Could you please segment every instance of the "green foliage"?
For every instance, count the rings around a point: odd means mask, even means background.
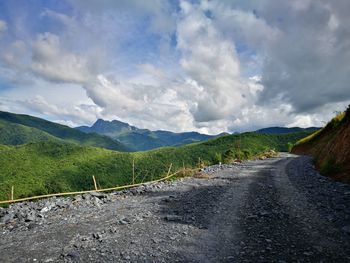
[[[216,152],[214,156],[213,164],[217,164],[222,163],[223,159],[222,158],[222,154],[217,152]]]
[[[0,144],[9,145],[18,145],[27,143],[31,142],[46,141],[58,141],[59,139],[47,133],[42,131],[35,128],[28,127],[20,124],[11,123],[0,119]]]
[[[16,146],[10,146],[0,145],[0,200],[7,199],[12,185],[15,187],[15,198],[51,193],[86,190],[93,189],[92,175],[95,175],[99,186],[103,188],[129,184],[132,182],[132,163],[134,158],[135,166],[136,182],[148,181],[162,177],[167,173],[170,163],[173,164],[172,172],[182,168],[183,164],[187,167],[198,167],[199,157],[202,164],[214,164],[220,161],[227,162],[237,159],[246,159],[271,149],[275,149],[279,151],[287,151],[287,142],[295,142],[307,134],[301,133],[281,135],[274,135],[250,133],[237,135],[228,135],[200,143],[196,143],[178,147],[168,147],[145,152],[127,153],[115,152],[100,148],[81,146],[60,141],[45,141]]]
[[[331,176],[332,174],[336,174],[340,172],[341,172],[342,169],[340,165],[336,163],[335,159],[333,158],[331,158],[327,160],[322,164],[324,165],[321,165],[320,170],[321,174],[328,176]]]
[[[287,143],[288,147],[288,152],[292,152],[291,151],[294,145],[292,142],[289,142]]]
[[[300,139],[295,145],[299,145],[307,143],[311,143],[318,137],[323,133],[324,129],[324,128],[321,129],[309,135],[304,138]]]

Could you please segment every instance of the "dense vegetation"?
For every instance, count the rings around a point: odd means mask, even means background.
[[[11,123],[0,119],[0,144],[7,145],[18,145],[27,143],[31,142],[46,141],[59,141],[59,139],[49,134],[38,129],[26,126],[19,124]]]
[[[95,133],[108,136],[121,142],[129,148],[135,151],[141,151],[153,149],[166,146],[178,146],[195,142],[205,141],[216,136],[213,136],[202,134],[195,132],[189,132],[177,133],[166,131],[153,131],[146,129],[141,129],[123,122],[117,120],[107,121],[99,119],[91,127],[85,126],[75,128],[86,133]]]
[[[23,143],[53,139],[60,139],[68,142],[75,143],[87,146],[91,146],[100,147],[113,150],[122,151],[128,151],[128,148],[119,142],[108,137],[96,134],[88,134],[69,127],[31,116],[4,112],[0,111],[1,131],[3,135],[0,138],[0,144],[6,144],[17,145]]]
[[[329,176],[335,179],[350,183],[350,105],[345,112],[341,112],[336,115],[324,128],[298,141],[292,150],[292,152],[301,154],[308,154],[314,156],[316,165],[322,174]]]
[[[135,164],[136,182],[146,181],[164,176],[171,162],[173,166],[172,171],[182,168],[183,164],[187,167],[193,167],[198,166],[199,162],[207,164],[212,164],[220,162],[229,162],[235,159],[246,159],[270,149],[281,151],[287,151],[288,143],[294,143],[309,133],[300,133],[280,135],[275,135],[251,133],[236,135],[229,135],[203,142],[177,147],[162,148],[145,152],[127,153],[121,153],[99,148],[82,146],[70,143],[49,140],[16,146],[8,146],[0,145],[0,199],[7,199],[12,185],[15,187],[15,198],[51,193],[93,189],[92,175],[96,176],[99,186],[104,188],[132,183],[132,163],[134,158]]]

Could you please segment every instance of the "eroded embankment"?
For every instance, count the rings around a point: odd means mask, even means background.
[[[292,153],[312,155],[315,159],[316,166],[322,174],[326,175],[334,179],[348,183],[350,183],[350,106],[345,113],[341,113],[326,125],[323,129],[307,139],[303,140],[295,145],[292,150]]]

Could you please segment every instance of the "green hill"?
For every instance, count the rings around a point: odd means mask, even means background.
[[[177,146],[195,142],[205,141],[216,136],[207,135],[194,132],[175,133],[173,132],[157,130],[159,131],[153,131],[146,129],[140,129],[136,127],[120,121],[116,120],[111,121],[107,121],[99,119],[91,127],[85,126],[75,128],[86,133],[95,133],[108,136],[121,142],[125,145],[132,149],[136,151],[143,151],[157,148],[167,146]]]
[[[173,171],[183,167],[183,163],[187,167],[198,166],[199,159],[206,164],[214,164],[220,162],[229,162],[235,159],[246,159],[270,149],[275,149],[279,151],[287,151],[288,143],[294,143],[301,138],[305,137],[308,133],[301,133],[282,135],[274,135],[251,133],[236,135],[229,135],[203,142],[177,147],[168,147],[145,152],[127,153],[116,152],[100,148],[80,146],[75,144],[55,141],[47,141],[32,143],[16,146],[8,146],[0,145],[0,200],[7,199],[12,185],[15,187],[15,198],[51,193],[70,191],[87,190],[93,188],[92,175],[95,175],[100,187],[112,187],[116,185],[124,185],[132,182],[132,161],[135,160],[136,170],[136,182],[146,181],[157,178],[165,174],[170,164],[173,163]]]
[[[112,150],[123,151],[128,151],[129,149],[121,143],[106,136],[95,134],[88,134],[69,127],[42,119],[26,115],[17,114],[6,112],[0,112],[0,118],[2,130],[7,135],[0,136],[4,143],[2,144],[11,144],[15,145],[23,143],[46,140],[50,137],[51,140],[54,137],[64,140],[68,142],[80,144],[86,146],[91,146],[100,147]]]
[[[31,142],[48,141],[59,141],[59,139],[47,133],[37,129],[19,124],[11,123],[7,121],[0,120],[0,144],[7,145],[18,145],[27,143]]]

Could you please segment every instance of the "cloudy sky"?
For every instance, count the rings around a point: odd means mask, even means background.
[[[300,126],[323,125],[337,110],[344,110],[350,101],[350,0],[295,0],[291,1],[269,0],[220,0],[216,1],[134,0],[1,0],[0,8],[0,110],[30,114],[72,126],[91,124],[99,118],[123,120],[139,127],[177,131],[195,130],[206,133],[245,131],[273,125],[286,126]]]

